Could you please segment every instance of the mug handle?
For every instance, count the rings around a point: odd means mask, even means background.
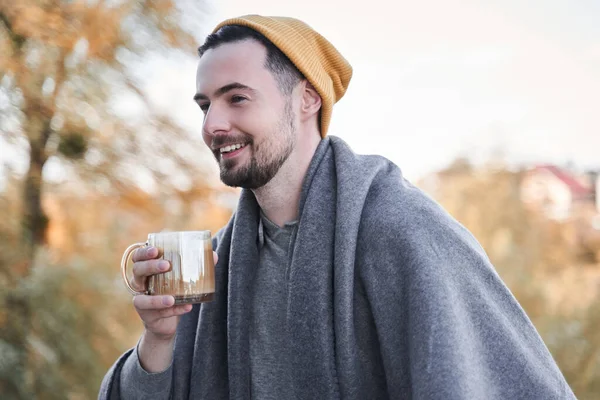
[[[122,258],[121,263],[121,270],[123,279],[129,291],[134,295],[147,294],[147,290],[139,291],[135,290],[131,285],[127,276],[127,266],[131,253],[135,250],[139,248],[143,247],[147,245],[147,243],[136,243],[129,246],[125,251]]]

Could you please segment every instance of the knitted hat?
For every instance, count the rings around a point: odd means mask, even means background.
[[[305,23],[297,19],[286,17],[268,17],[256,15],[247,15],[236,18],[228,19],[218,24],[213,33],[227,25],[241,25],[255,30],[262,34],[284,53],[315,88],[321,97],[322,102],[321,113],[321,137],[326,136],[332,113],[333,105],[344,96],[352,76],[352,67],[330,42]]]

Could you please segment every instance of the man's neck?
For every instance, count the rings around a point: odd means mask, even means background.
[[[320,137],[316,136],[315,139],[310,140],[306,143],[298,144],[296,148],[282,166],[278,172],[268,184],[253,191],[260,207],[267,218],[282,228],[285,223],[295,221],[298,217],[299,202],[303,183],[310,164],[316,150],[320,142]]]

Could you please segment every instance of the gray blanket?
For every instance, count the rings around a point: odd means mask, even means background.
[[[358,156],[340,139],[330,135],[320,143],[306,176],[299,208],[299,223],[288,269],[287,326],[281,327],[281,334],[289,337],[294,380],[288,399],[544,399],[571,399],[575,398],[547,349],[527,316],[498,276],[476,239],[432,200],[404,179],[396,166],[381,156]],[[257,235],[259,208],[252,192],[243,190],[237,210],[230,221],[215,237],[214,245],[219,256],[216,300],[196,307],[183,318],[178,329],[173,365],[161,374],[130,373],[125,384],[138,386],[140,397],[186,399],[251,399],[248,339],[249,289],[258,256]],[[136,358],[135,348],[123,355],[107,373],[100,390],[99,399],[119,399],[122,366]]]

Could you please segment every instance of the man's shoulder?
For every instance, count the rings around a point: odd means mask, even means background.
[[[449,216],[440,204],[421,189],[402,176],[400,172],[391,169],[387,171],[382,171],[372,180],[364,205],[361,221],[365,228],[378,229],[385,227],[389,230],[396,233],[402,233],[408,230],[421,229],[425,228],[430,229],[434,228],[441,223],[448,223]]]
[[[405,250],[411,249],[416,251],[425,247],[434,246],[444,248],[455,246],[466,247],[482,252],[481,247],[475,237],[436,200],[420,188],[402,176],[401,171],[390,162],[390,167],[379,172],[372,181],[365,201],[361,218],[361,234],[376,237],[383,242],[402,243]]]
[[[381,155],[356,153],[345,141],[333,135],[330,139],[335,154],[338,185],[338,190],[343,195],[350,193],[353,200],[357,197],[365,200],[362,206],[361,223],[368,228],[372,225],[376,229],[387,226],[403,229],[415,224],[421,224],[424,219],[444,220],[448,217],[442,207],[431,197],[405,177],[400,167],[389,159]]]

